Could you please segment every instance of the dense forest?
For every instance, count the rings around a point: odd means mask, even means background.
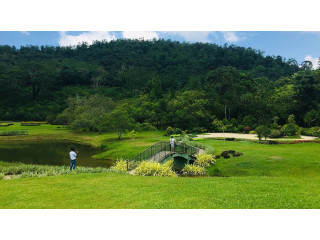
[[[185,130],[200,129],[215,130],[215,120],[221,120],[225,126],[232,126],[232,131],[242,131],[243,127],[248,126],[252,129],[262,124],[285,124],[290,116],[294,116],[297,124],[305,127],[320,126],[320,70],[313,70],[309,62],[303,62],[300,66],[295,59],[285,59],[280,56],[265,56],[263,51],[231,45],[220,46],[207,43],[182,43],[165,40],[142,41],[138,40],[118,40],[108,42],[98,41],[91,45],[83,43],[73,47],[33,46],[23,46],[18,49],[11,46],[0,46],[0,120],[44,120],[58,124],[65,123],[74,128],[87,128],[91,130],[102,131],[119,127],[111,124],[113,118],[126,125],[155,127],[159,129],[165,129],[169,126]]]

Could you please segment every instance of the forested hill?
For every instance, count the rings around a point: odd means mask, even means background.
[[[176,93],[181,94],[186,91],[198,91],[215,104],[221,111],[210,110],[210,114],[223,117],[234,118],[243,117],[249,113],[240,111],[240,106],[234,105],[241,95],[252,93],[261,85],[267,85],[273,92],[276,82],[280,79],[286,77],[290,78],[295,73],[299,71],[298,63],[293,59],[286,60],[280,56],[265,56],[262,51],[232,45],[219,46],[215,44],[203,43],[184,43],[161,40],[148,41],[128,40],[118,40],[107,42],[96,42],[91,45],[83,44],[73,47],[31,46],[23,46],[18,49],[8,46],[0,46],[0,120],[43,120],[49,115],[56,115],[66,109],[68,97],[87,96],[97,94],[110,97],[115,101],[132,97],[133,88],[139,96],[152,94],[158,99],[163,98],[163,94],[170,93],[171,99],[175,97]],[[223,90],[228,80],[232,81],[231,87],[234,83],[241,87],[233,93]],[[225,80],[223,72],[230,74]]]

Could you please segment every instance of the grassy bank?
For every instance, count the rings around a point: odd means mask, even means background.
[[[1,192],[0,197],[0,208],[89,208],[93,209],[100,208],[215,208],[320,208],[320,177],[241,177],[219,178],[180,178],[158,177],[144,177],[113,173],[64,175],[51,177],[16,179],[5,181],[0,181]]]
[[[101,147],[106,151],[94,157],[104,159],[131,158],[155,143],[161,141],[168,141],[170,138],[163,136],[166,132],[162,131],[152,131],[138,132],[135,138],[136,139],[130,138],[129,134],[123,134],[123,139],[118,141],[117,133],[106,133],[102,134],[89,132],[78,132],[72,131],[65,127],[57,125],[42,124],[39,126],[20,126],[20,123],[15,123],[12,126],[6,127],[5,131],[17,131],[26,130],[29,135],[17,136],[0,136],[0,141],[30,141],[53,140],[68,140],[91,145],[97,147]]]
[[[52,170],[44,169],[44,173],[41,178],[27,178],[22,178],[6,180],[0,180],[0,208],[320,208],[320,145],[316,143],[308,143],[277,145],[268,145],[245,141],[238,141],[232,142],[209,139],[203,139],[196,142],[214,147],[216,155],[225,150],[233,150],[244,153],[239,157],[223,158],[217,159],[216,164],[207,169],[208,177],[189,178],[149,177],[136,176],[111,172],[92,172],[85,170],[70,174],[61,167],[61,174],[54,174],[58,172],[54,166]],[[122,157],[132,157],[156,142],[169,140],[163,136],[164,132],[140,132],[134,140],[125,135],[123,140],[119,141],[115,133],[102,134],[83,132],[73,132],[67,129],[49,125],[22,127],[15,123],[14,128],[28,130],[29,135],[24,136],[0,137],[1,141],[14,140],[64,139],[78,141],[96,146],[103,147],[106,151],[96,156],[100,158],[114,159]],[[25,167],[20,164],[0,163],[0,169],[24,168],[30,172],[30,167]]]
[[[255,143],[246,141],[240,142],[232,142],[216,140],[202,140],[203,143],[214,146],[216,155],[225,150],[235,150],[244,153],[241,157],[232,157],[228,159],[221,158],[216,161],[216,164],[208,169],[208,174],[214,176],[274,176],[278,177],[285,176],[294,176],[315,177],[320,176],[320,147],[318,143],[306,143],[278,145],[268,145]]]

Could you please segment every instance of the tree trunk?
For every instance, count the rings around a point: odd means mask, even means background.
[[[121,140],[121,136],[122,134],[119,130],[118,135],[118,139]]]
[[[225,111],[225,119],[227,119],[227,108],[226,104],[224,105]]]

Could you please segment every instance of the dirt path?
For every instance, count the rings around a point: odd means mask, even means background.
[[[198,135],[198,137],[205,138],[234,138],[243,139],[258,140],[258,138],[256,134],[249,134],[231,133],[205,133],[207,134]],[[267,140],[283,140],[287,141],[302,140],[312,140],[317,139],[317,137],[307,136],[301,136],[301,138],[297,139],[284,139],[286,138],[278,139],[273,139],[267,138]]]

